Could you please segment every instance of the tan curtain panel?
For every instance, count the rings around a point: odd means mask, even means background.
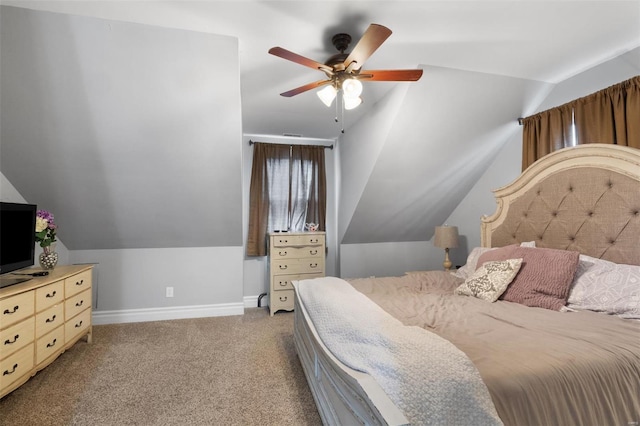
[[[524,170],[530,165],[538,159],[556,150],[571,146],[573,143],[571,130],[572,116],[572,110],[570,106],[564,105],[563,106],[548,110],[534,116],[528,117],[523,120],[523,145],[522,170]]]
[[[640,148],[640,75],[628,80],[582,98],[523,119],[523,147],[522,166],[523,170],[537,160],[550,152],[576,144],[599,143],[608,143]],[[572,135],[575,125],[575,141]]]
[[[581,144],[592,143],[607,143],[640,148],[640,75],[631,79],[577,100],[575,104],[575,120],[577,139]]]
[[[249,222],[247,242],[247,256],[265,256],[267,251],[266,246],[266,237],[269,217],[270,197],[270,185],[273,186],[273,182],[270,182],[268,170],[271,163],[279,163],[289,159],[290,151],[290,145],[255,143],[254,147],[251,180],[250,185],[250,199]]]
[[[321,146],[293,145],[254,143],[254,149],[250,190],[250,200],[249,223],[247,242],[247,256],[265,256],[267,252],[266,234],[273,230],[303,231],[306,223],[319,223],[319,230],[325,230],[326,220],[326,193],[325,148]]]

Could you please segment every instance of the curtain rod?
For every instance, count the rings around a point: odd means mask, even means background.
[[[326,149],[330,149],[333,150],[333,144],[331,145],[308,145],[311,146],[321,146]],[[251,140],[249,140],[249,145],[253,145],[255,143],[266,143],[264,142],[255,142]],[[283,145],[295,145],[293,144],[284,144],[283,142]]]

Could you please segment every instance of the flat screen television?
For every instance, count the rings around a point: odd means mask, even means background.
[[[8,286],[29,278],[17,278],[11,279],[7,276],[1,276],[16,270],[34,265],[35,249],[35,229],[37,206],[32,204],[28,204],[0,202],[0,275],[2,278],[0,281],[0,287]]]

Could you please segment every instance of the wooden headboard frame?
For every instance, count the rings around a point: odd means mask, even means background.
[[[498,247],[525,241],[536,241],[536,246],[577,251],[595,257],[620,263],[640,265],[640,149],[606,144],[588,144],[556,151],[535,162],[510,184],[493,191],[497,202],[497,210],[492,216],[483,216],[481,224],[481,243],[483,247]]]

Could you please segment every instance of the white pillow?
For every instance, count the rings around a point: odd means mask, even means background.
[[[566,306],[572,309],[588,310],[616,315],[622,318],[640,319],[640,266],[620,264],[580,254],[580,259]]]
[[[461,285],[455,290],[455,294],[474,297],[491,302],[495,302],[505,291],[519,271],[523,260],[522,258],[497,261],[490,261],[486,262],[479,268]]]

